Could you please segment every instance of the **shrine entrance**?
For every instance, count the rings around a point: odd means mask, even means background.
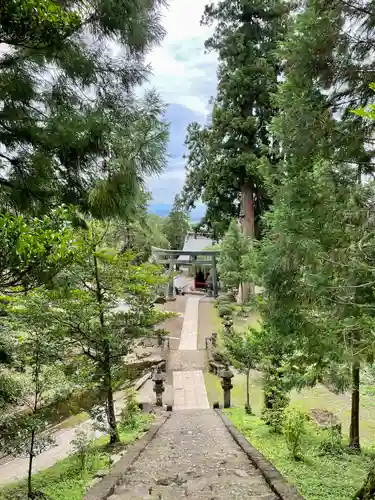
[[[217,298],[218,292],[217,265],[217,257],[220,252],[219,250],[171,250],[152,247],[152,253],[155,257],[157,262],[162,265],[168,265],[170,277],[167,294],[167,300],[174,300],[175,296],[174,277],[176,266],[183,266],[194,267],[194,279],[195,289],[207,290],[208,293],[212,292],[213,297]]]

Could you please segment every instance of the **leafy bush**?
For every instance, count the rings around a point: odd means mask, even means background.
[[[230,301],[226,295],[219,295],[216,300],[215,303],[215,307],[219,307],[221,305],[229,305],[231,301],[231,299]]]
[[[225,295],[227,301],[231,302],[235,302],[236,300],[236,292],[233,290],[229,290]]]
[[[287,407],[284,412],[283,430],[283,434],[285,438],[286,443],[289,450],[293,459],[298,460],[302,459],[302,441],[306,433],[306,415],[299,410],[293,407]]]
[[[128,430],[132,430],[136,428],[138,423],[138,418],[141,411],[138,405],[136,398],[136,394],[134,390],[127,392],[126,402],[124,407],[121,412],[120,420],[119,424],[119,428],[121,431]]]
[[[93,453],[93,441],[89,439],[88,434],[82,430],[77,430],[75,439],[72,442],[73,448],[77,462],[78,467],[81,472],[85,471],[88,466],[89,458]]]
[[[223,304],[225,305],[220,305],[218,309],[218,313],[220,317],[231,316],[232,314],[232,307],[229,306],[229,305]]]
[[[323,431],[323,437],[319,446],[319,454],[324,455],[339,456],[343,454],[343,446],[341,433],[337,427],[329,427]]]

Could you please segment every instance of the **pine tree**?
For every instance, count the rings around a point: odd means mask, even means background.
[[[25,211],[38,214],[62,203],[78,205],[81,210],[99,217],[127,212],[146,175],[158,172],[164,167],[167,136],[167,125],[160,120],[164,108],[155,92],[150,92],[140,99],[133,94],[133,87],[145,80],[147,73],[144,63],[144,55],[152,45],[161,39],[163,31],[159,23],[159,2],[103,0],[89,4],[71,0],[57,9],[69,19],[73,12],[79,16],[79,26],[70,35],[46,45],[31,47],[17,46],[10,37],[8,47],[0,58],[0,145],[0,171],[1,201],[4,208]],[[21,9],[36,2],[18,3],[14,0],[9,6],[18,5]],[[118,55],[109,49],[112,43],[118,44]],[[46,19],[48,24],[49,9],[53,2],[46,2]],[[26,39],[28,35],[27,20],[20,14],[25,23]],[[44,22],[36,17],[35,23]]]
[[[180,202],[179,197],[176,197],[172,208],[165,221],[163,226],[164,232],[168,240],[171,249],[182,249],[185,241],[185,238],[189,230],[189,220],[185,210],[180,207]]]
[[[350,446],[359,450],[359,384],[360,364],[373,355],[369,325],[373,324],[370,268],[365,264],[371,261],[372,220],[371,216],[372,184],[362,185],[362,175],[372,171],[372,138],[373,124],[363,123],[350,111],[354,104],[365,106],[370,97],[367,79],[373,80],[375,76],[369,61],[375,35],[371,14],[373,7],[369,2],[363,9],[347,3],[335,3],[312,0],[302,4],[279,55],[285,62],[285,80],[280,87],[275,100],[281,112],[274,120],[274,132],[282,147],[283,157],[277,179],[270,177],[269,182],[273,182],[275,207],[267,217],[268,235],[261,248],[261,273],[267,296],[264,318],[271,331],[277,331],[282,343],[279,347],[292,359],[296,356],[311,384],[334,366],[344,365],[352,371],[352,401]],[[361,241],[370,242],[364,246]]]

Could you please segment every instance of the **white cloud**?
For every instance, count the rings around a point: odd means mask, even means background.
[[[215,93],[216,83],[217,57],[215,53],[205,53],[204,42],[212,33],[212,28],[201,26],[200,22],[207,0],[170,0],[169,7],[164,10],[164,16],[162,22],[167,34],[161,46],[157,47],[149,54],[148,61],[152,68],[152,75],[146,87],[152,87],[156,89],[166,104],[170,105],[168,116],[171,123],[170,150],[171,156],[167,170],[161,176],[150,178],[147,184],[153,195],[153,202],[157,204],[166,205],[173,203],[174,196],[180,192],[183,186],[185,177],[184,167],[185,161],[182,157],[185,133],[184,129],[190,121],[205,122],[211,107],[209,103],[210,97]]]
[[[201,26],[200,22],[207,0],[172,0],[168,8],[164,8],[163,25],[167,32],[166,36],[161,46],[155,48],[150,54],[148,60],[152,67],[152,75],[148,85],[156,88],[166,102],[180,104],[196,112],[207,115],[209,111],[208,101],[215,88],[217,59],[215,53],[205,53],[204,42],[212,32],[212,28]],[[213,80],[208,96],[207,91],[199,92],[200,82],[203,89],[207,89],[207,79]]]

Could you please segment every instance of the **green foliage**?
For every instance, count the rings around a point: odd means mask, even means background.
[[[168,137],[168,125],[162,121],[164,106],[154,91],[146,92],[142,98],[135,97],[133,87],[142,82],[147,74],[143,58],[150,46],[161,39],[163,31],[159,23],[158,2],[100,0],[89,5],[77,0],[61,3],[50,0],[11,0],[2,4],[0,34],[1,40],[14,45],[11,50],[5,50],[0,58],[1,144],[0,167],[1,203],[4,208],[35,214],[46,213],[50,208],[63,203],[76,205],[85,213],[89,212],[96,217],[127,215],[143,186],[146,175],[160,172],[165,164],[166,145]],[[127,54],[122,57],[111,54],[106,47],[115,42],[119,45],[119,54]],[[35,43],[37,48],[29,48]]]
[[[89,461],[90,453],[92,456],[93,446],[93,441],[89,439],[89,438],[86,432],[82,430],[77,430],[75,439],[71,442],[72,446],[77,462],[78,467],[81,472],[86,471],[89,465]]]
[[[343,454],[344,449],[341,432],[337,427],[331,426],[323,431],[324,433],[319,446],[319,449],[322,455],[328,455],[339,456]]]
[[[218,261],[218,268],[220,273],[220,277],[225,286],[232,289],[237,288],[243,284],[246,280],[247,275],[246,260],[246,256],[250,249],[250,244],[247,238],[242,233],[237,222],[234,219],[231,223],[227,232],[221,243],[221,250]]]
[[[90,451],[85,462],[85,469],[81,469],[81,462],[75,453],[62,460],[57,462],[54,466],[47,469],[34,475],[33,479],[36,489],[42,492],[47,496],[49,500],[82,500],[84,494],[95,475],[98,471],[109,470],[110,464],[110,459],[107,448],[108,444],[108,438],[102,437],[90,443]],[[27,492],[25,480],[20,482],[6,486],[0,490],[0,500],[23,500]],[[135,430],[120,433],[121,444],[129,444],[135,440],[148,428],[150,421],[150,417],[140,416]]]
[[[101,387],[106,394],[108,412],[106,416],[113,442],[118,439],[116,419],[114,409],[113,395],[116,371],[123,365],[123,357],[130,353],[136,339],[153,333],[153,327],[170,315],[154,309],[154,301],[157,288],[167,280],[159,267],[148,263],[137,265],[133,263],[134,255],[128,252],[120,254],[104,246],[106,228],[93,220],[88,231],[82,231],[80,246],[80,258],[71,266],[58,276],[58,288],[48,293],[48,301],[53,304],[50,312],[51,318],[59,324],[56,334],[81,355],[80,375],[93,387]]]
[[[373,357],[372,327],[374,323],[373,270],[373,220],[370,215],[374,191],[374,182],[363,182],[365,174],[373,174],[373,156],[372,139],[375,122],[363,120],[349,111],[355,106],[366,106],[372,98],[368,83],[374,80],[374,70],[367,64],[375,34],[372,18],[373,6],[369,1],[359,7],[343,3],[332,5],[319,0],[300,3],[283,42],[279,48],[279,58],[284,61],[284,78],[274,98],[280,112],[274,117],[271,128],[282,148],[283,157],[276,171],[267,173],[267,185],[273,194],[274,206],[265,217],[267,233],[253,262],[265,290],[264,301],[261,306],[264,323],[279,349],[275,367],[283,367],[283,373],[293,386],[311,385],[336,372],[336,386],[341,389],[347,384],[347,374],[351,373],[353,400],[350,445],[359,449],[358,387],[359,367]],[[271,346],[268,336],[262,338],[264,353]],[[349,37],[346,27],[350,21],[353,30]],[[366,37],[366,42],[359,41],[359,37]]]
[[[233,309],[230,304],[223,304],[218,307],[218,313],[221,318],[228,316],[232,316],[233,312]]]
[[[248,414],[252,413],[250,402],[250,370],[255,368],[258,353],[257,351],[257,347],[252,329],[249,329],[245,332],[239,332],[231,330],[230,333],[224,336],[224,343],[233,364],[241,370],[246,373],[247,379],[246,401],[245,408]]]
[[[141,412],[137,402],[136,395],[135,391],[128,391],[126,395],[126,400],[125,405],[121,412],[119,427],[121,431],[131,430],[135,429],[139,420],[139,416]]]
[[[303,439],[306,433],[306,415],[299,410],[289,405],[284,411],[283,428],[283,434],[285,438],[287,446],[293,459],[297,460],[301,460],[303,457],[303,451],[302,447],[303,443]]]
[[[374,498],[375,492],[375,470],[374,466],[372,466],[361,489],[354,495],[353,500],[371,500]]]
[[[317,431],[315,426],[311,427],[307,425],[306,430],[304,452],[304,460],[299,461],[291,460],[289,451],[283,436],[270,432],[270,428],[257,417],[247,416],[243,409],[231,409],[226,412],[234,424],[245,436],[277,469],[290,483],[295,485],[305,500],[352,500],[362,483],[373,463],[373,451],[369,449],[364,449],[361,455],[348,454],[344,452],[342,456],[322,456],[319,447],[321,440],[321,436]]]
[[[134,261],[138,263],[146,262],[150,258],[152,246],[163,248],[169,248],[169,242],[164,231],[164,219],[154,214],[147,213],[147,203],[149,198],[148,194],[142,192],[137,200],[134,200],[133,207],[126,217],[119,217],[110,220],[105,238],[106,243],[110,246],[117,249],[121,252],[130,251],[134,253]]]
[[[171,249],[182,249],[184,245],[185,238],[190,228],[189,219],[186,213],[187,212],[180,207],[180,201],[178,197],[176,197],[174,204],[170,212],[164,222],[163,226],[163,230],[168,240]]]
[[[11,45],[29,47],[39,47],[47,45],[54,45],[59,43],[65,38],[73,34],[81,25],[81,19],[77,12],[73,12],[68,10],[64,10],[60,4],[53,0],[10,0],[1,4],[0,11],[0,41]]]
[[[0,236],[2,243],[0,254],[0,289],[2,294],[14,287],[20,287],[20,292],[47,282],[74,258],[74,244],[72,232],[71,215],[70,210],[59,208],[40,218],[27,219],[21,215],[15,216],[5,212],[0,215]]]
[[[61,361],[64,357],[65,349],[63,342],[53,333],[57,326],[48,315],[49,304],[45,300],[42,294],[34,292],[25,298],[21,297],[15,302],[10,310],[6,325],[10,331],[17,335],[16,354],[18,364],[29,369],[29,376],[25,378],[25,386],[23,390],[23,397],[20,402],[26,410],[3,415],[0,422],[1,428],[0,448],[4,451],[13,455],[27,455],[29,462],[28,485],[28,498],[35,494],[32,481],[32,468],[34,457],[42,452],[53,444],[53,438],[47,428],[51,408],[50,403],[67,389],[64,379]]]

